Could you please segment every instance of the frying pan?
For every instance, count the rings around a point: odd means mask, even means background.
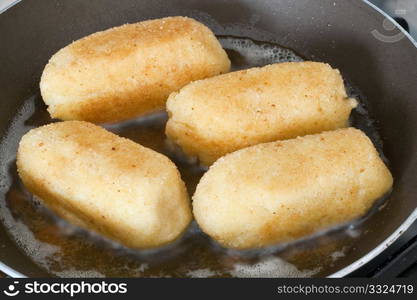
[[[382,139],[383,150],[395,179],[393,191],[385,206],[364,222],[362,233],[354,238],[353,246],[330,265],[323,266],[318,276],[346,276],[380,253],[397,239],[417,218],[417,99],[417,45],[407,33],[396,25],[388,32],[383,25],[396,23],[367,1],[351,0],[279,0],[261,1],[239,0],[186,0],[154,1],[130,0],[115,1],[109,0],[70,0],[44,0],[40,1],[22,1],[0,15],[0,135],[5,135],[10,123],[26,99],[39,94],[38,85],[42,69],[52,54],[72,41],[91,33],[121,24],[173,15],[184,15],[192,17],[206,24],[219,36],[227,35],[283,45],[311,60],[327,62],[342,71],[344,77],[349,79],[367,99],[367,108]],[[26,255],[7,233],[5,227],[0,224],[0,269],[11,276],[51,276]],[[323,259],[330,253],[322,252],[313,254],[307,251],[300,255],[306,261]],[[8,193],[1,193],[0,202],[7,202]],[[383,38],[396,36],[395,41]]]

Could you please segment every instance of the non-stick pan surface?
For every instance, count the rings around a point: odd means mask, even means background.
[[[25,101],[33,101],[35,108],[32,115],[25,121],[29,127],[31,122],[49,122],[39,97],[38,83],[42,69],[51,55],[69,42],[96,31],[125,23],[173,15],[185,15],[195,18],[209,26],[218,35],[256,41],[265,44],[284,45],[307,59],[327,62],[342,71],[343,75],[363,97],[367,110],[382,141],[382,148],[395,179],[394,189],[385,206],[363,223],[336,238],[322,237],[314,247],[293,245],[290,250],[281,255],[282,260],[272,260],[272,264],[278,264],[286,260],[281,266],[294,275],[293,268],[299,269],[299,276],[327,276],[332,274],[342,276],[359,266],[393,241],[416,218],[417,166],[417,50],[410,38],[398,28],[387,32],[383,26],[386,17],[362,0],[325,0],[223,1],[219,0],[207,1],[196,0],[148,1],[75,0],[70,1],[46,0],[42,1],[23,1],[0,16],[0,133],[4,137]],[[0,225],[0,267],[13,275],[40,276],[48,274],[26,255],[7,233],[5,228]],[[2,174],[0,202],[8,207],[19,202],[10,195],[14,190],[9,178],[12,174]],[[77,263],[79,268],[84,268],[86,276],[98,274],[90,271],[92,266],[105,263],[99,260],[88,261],[88,252],[77,254],[81,261],[85,257],[85,264]],[[154,254],[123,253],[123,256],[133,257],[132,264],[139,259],[150,260]],[[242,259],[238,254],[225,253],[223,264],[229,265]],[[119,248],[110,249],[105,259],[114,259],[114,263],[118,264]],[[194,268],[194,275],[211,275],[210,270]],[[176,254],[166,248],[156,256],[169,257]],[[120,269],[103,275],[132,275]],[[249,257],[242,264],[251,265],[257,258]],[[45,229],[43,235],[46,241],[53,233]],[[171,273],[180,276],[188,272],[183,270]],[[183,256],[184,262],[193,255],[189,253]],[[71,261],[67,261],[67,269],[73,268]],[[143,263],[135,268],[147,268]],[[71,274],[62,269],[60,274]],[[10,163],[1,158],[1,164]],[[197,247],[192,254],[199,255]],[[19,218],[19,211],[13,217]],[[167,269],[171,264],[166,260]],[[272,267],[273,272],[280,272]]]

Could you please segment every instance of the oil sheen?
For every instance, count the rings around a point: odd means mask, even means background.
[[[0,142],[0,218],[12,239],[24,253],[41,268],[51,274],[64,277],[102,277],[106,276],[121,277],[298,277],[325,276],[337,269],[354,244],[361,239],[361,232],[366,229],[366,221],[345,225],[297,242],[261,250],[242,253],[223,249],[214,243],[193,223],[182,238],[170,245],[161,249],[142,251],[131,250],[95,234],[76,227],[58,218],[42,205],[42,201],[33,196],[24,188],[17,175],[15,160],[19,140],[30,129],[52,122],[40,97],[38,93],[26,100],[10,125],[7,133]],[[178,155],[166,141],[164,130],[167,117],[165,112],[161,112],[119,124],[103,125],[107,129],[166,155],[176,163],[191,195],[205,170],[190,160]],[[231,36],[218,36],[220,41],[227,52],[232,62],[232,69],[237,70],[274,63],[293,61],[304,61],[303,57],[292,50],[279,45]],[[346,82],[348,93],[359,101],[359,105],[352,113],[351,124],[365,131],[380,150],[381,143],[373,121],[368,114],[366,99],[354,85]]]

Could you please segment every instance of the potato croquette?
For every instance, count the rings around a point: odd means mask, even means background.
[[[257,248],[292,241],[338,224],[348,222],[365,214],[372,206],[375,201],[389,191],[393,183],[393,178],[372,143],[364,133],[356,129],[348,128],[287,140],[261,144],[236,151],[221,158],[212,165],[202,178],[193,197],[193,210],[195,218],[202,230],[225,247],[240,249]]]
[[[348,126],[348,119],[351,111],[356,105],[356,100],[347,98],[343,80],[339,71],[331,68],[328,64],[312,62],[296,62],[276,64],[234,72],[191,83],[176,93],[171,94],[167,102],[167,109],[170,117],[166,127],[166,134],[173,143],[181,147],[185,154],[198,158],[203,165],[209,165],[222,156],[242,148],[261,143],[293,138]]]
[[[76,225],[96,232],[132,248],[150,248],[164,245],[178,238],[191,221],[191,208],[185,186],[175,165],[165,156],[132,141],[118,136],[90,123],[79,121],[67,121],[48,125],[32,130],[22,137],[17,156],[18,173],[27,189],[42,200],[44,204],[61,217]]]
[[[184,17],[168,17],[115,27],[104,31],[95,33],[76,41],[60,50],[50,60],[43,72],[40,84],[41,93],[44,101],[48,106],[48,110],[52,117],[64,120],[82,120],[97,123],[110,123],[124,120],[164,109],[166,100],[170,93],[179,89],[191,81],[208,77],[229,71],[230,63],[227,55],[210,29],[193,19]]]

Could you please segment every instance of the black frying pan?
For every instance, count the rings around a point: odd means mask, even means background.
[[[383,152],[388,159],[395,181],[393,192],[384,207],[352,230],[344,230],[344,235],[336,237],[322,237],[317,245],[294,245],[280,254],[281,258],[291,263],[291,267],[301,270],[317,270],[317,272],[303,272],[307,276],[345,276],[371,259],[395,241],[417,219],[417,121],[417,54],[416,43],[398,27],[388,33],[382,25],[386,16],[366,1],[354,0],[272,0],[268,1],[190,0],[150,1],[128,0],[117,1],[107,0],[45,0],[41,1],[23,1],[0,15],[0,136],[5,135],[23,102],[30,98],[35,106],[33,115],[24,121],[27,126],[50,122],[39,98],[38,82],[43,68],[50,56],[69,42],[96,31],[125,23],[173,15],[186,15],[199,20],[207,25],[219,36],[245,37],[255,41],[284,45],[310,60],[324,61],[341,70],[344,77],[348,79],[366,99],[367,109],[383,142]],[[109,276],[135,276],[117,267],[126,256],[133,265],[140,260],[151,260],[156,257],[164,257],[158,268],[167,268],[171,275],[184,276],[185,272],[172,262],[178,260],[185,264],[197,256],[205,256],[200,259],[212,267],[219,263],[227,266],[240,259],[238,255],[220,254],[206,253],[200,246],[208,243],[204,237],[199,237],[190,247],[173,253],[172,248],[156,254],[141,254],[125,252],[102,241],[64,252],[59,266],[52,264],[48,270],[56,270],[55,275],[66,275],[65,268],[70,269],[75,265],[87,275],[98,275],[88,271],[110,261],[116,268],[105,270],[101,274]],[[30,255],[12,240],[4,227],[0,225],[0,269],[12,276],[48,276],[47,270],[32,259],[42,254],[33,249]],[[13,162],[1,157],[1,166],[7,165],[9,173],[0,178],[0,201],[2,209],[9,209],[17,223],[26,217],[31,217],[34,223],[43,221],[33,205],[25,202],[29,196],[19,194],[17,188],[7,179],[14,176]],[[42,227],[40,232],[34,233],[45,242],[54,235],[48,227]],[[82,239],[86,233],[69,234],[66,239],[71,246],[77,238]],[[104,249],[102,256],[91,256],[93,249]],[[255,258],[245,258],[245,263],[251,264]],[[14,132],[18,137],[25,132]],[[26,210],[25,216],[19,209]],[[54,218],[46,214],[45,218]]]

